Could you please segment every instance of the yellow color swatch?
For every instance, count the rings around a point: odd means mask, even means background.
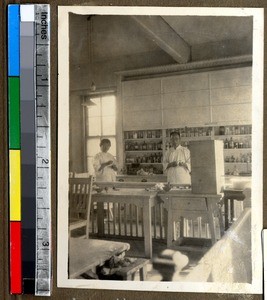
[[[9,184],[10,196],[10,221],[21,221],[21,151],[19,150],[10,150],[9,153],[9,176],[10,180]]]

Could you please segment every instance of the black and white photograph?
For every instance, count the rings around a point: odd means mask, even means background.
[[[263,203],[263,8],[222,8],[59,6],[58,11],[58,202],[58,287],[128,290],[184,292],[241,293],[262,293],[262,254],[261,239]]]

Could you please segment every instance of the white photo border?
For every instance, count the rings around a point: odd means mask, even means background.
[[[77,288],[123,290],[156,291],[185,292],[237,293],[246,294],[263,294],[263,269],[261,235],[263,220],[263,104],[263,48],[264,8],[237,8],[163,7],[129,7],[81,6],[58,6],[58,126],[58,209],[57,214],[58,218],[57,227],[57,287]],[[110,281],[75,279],[68,279],[68,242],[68,200],[69,148],[69,13],[84,15],[146,15],[201,16],[232,16],[253,17],[253,55],[252,78],[252,142],[253,146],[252,161],[252,198],[258,201],[252,201],[252,284],[241,283],[231,284],[222,283],[184,282],[140,282],[128,281],[124,283],[117,281]]]

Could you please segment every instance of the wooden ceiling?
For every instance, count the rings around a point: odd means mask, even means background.
[[[253,17],[199,16],[143,16],[109,15],[79,15],[71,14],[70,21],[70,59],[72,88],[77,89],[85,87],[92,81],[96,82],[97,86],[106,87],[114,86],[116,82],[115,72],[175,64],[182,64],[213,59],[227,58],[235,56],[248,55],[252,54]]]

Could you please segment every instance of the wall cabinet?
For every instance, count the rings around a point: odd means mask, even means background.
[[[160,128],[164,129],[176,126],[193,126],[210,125],[252,124],[252,71],[250,66],[230,69],[213,71],[160,77],[151,79],[146,79],[123,81],[121,90],[122,102],[122,108],[123,130],[136,130],[145,128],[149,129]]]
[[[251,169],[252,156],[251,147],[251,139],[252,125],[233,125],[231,126],[181,127],[165,129],[133,131],[124,131],[124,165],[128,175],[136,175],[141,168],[146,172],[152,172],[152,168],[154,174],[163,174],[163,167],[162,163],[164,154],[171,146],[170,139],[170,134],[172,131],[176,131],[180,132],[181,140],[182,145],[190,148],[190,143],[195,141],[212,140],[223,140],[224,151],[225,174],[240,175],[251,175]]]
[[[183,143],[187,144],[192,140],[215,139],[223,139],[225,147],[224,151],[225,169],[226,173],[251,173],[251,148],[243,146],[251,143],[251,133],[245,132],[251,130],[252,118],[252,67],[233,68],[178,75],[160,76],[154,78],[122,81],[121,86],[122,130],[124,135],[123,146],[125,151],[123,161],[124,165],[138,164],[155,166],[155,172],[161,173],[163,168],[161,161],[165,151],[169,145],[169,134],[172,129],[180,130]],[[161,131],[161,136],[150,138],[146,137],[149,131]],[[131,138],[125,135],[132,132],[143,132],[143,136],[138,138],[136,136]],[[228,147],[230,141],[239,146]],[[222,127],[226,128],[223,135],[221,132]],[[160,141],[162,149],[157,148]]]

